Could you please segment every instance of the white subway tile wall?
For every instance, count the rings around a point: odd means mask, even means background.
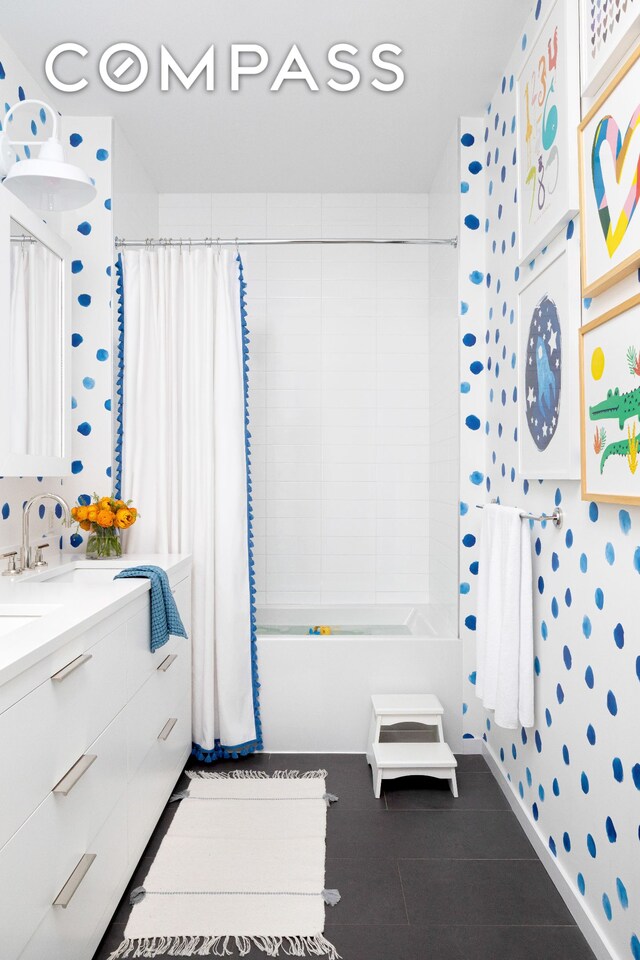
[[[430,377],[446,375],[437,369],[446,361],[449,376],[457,383],[456,357],[440,352],[435,365],[429,353],[440,332],[430,328],[429,250],[425,247],[343,246],[242,247],[248,290],[248,320],[251,333],[250,405],[253,458],[257,599],[260,604],[309,603],[427,602],[430,598],[433,556],[429,545],[432,522],[438,531],[438,565],[441,539],[446,537],[446,523],[437,524],[440,504],[456,500],[457,474],[447,466],[442,442],[437,452],[437,506],[431,507]],[[427,194],[261,194],[165,195],[160,196],[160,235],[178,237],[398,237],[430,235]],[[457,585],[436,574],[437,589],[451,588],[447,601],[455,602]],[[457,526],[449,525],[448,557],[457,551]],[[447,457],[458,448],[453,441],[447,448]],[[455,254],[451,253],[451,275],[455,275]]]

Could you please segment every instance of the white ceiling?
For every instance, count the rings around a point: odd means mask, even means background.
[[[73,115],[114,115],[160,192],[262,192],[267,191],[352,192],[427,191],[444,145],[459,115],[476,115],[483,112],[498,83],[525,22],[531,0],[115,0],[100,4],[79,0],[2,0],[2,34],[62,112]],[[98,80],[97,63],[104,48],[117,41],[135,42],[150,57],[150,75],[143,88],[128,94],[111,92]],[[90,86],[74,95],[53,91],[44,75],[44,59],[52,47],[67,40],[81,43],[91,51],[85,62]],[[216,46],[216,92],[204,92],[202,79],[187,93],[182,88],[160,93],[159,48],[164,43],[188,74],[211,42]],[[364,80],[354,92],[337,94],[325,86],[331,74],[325,57],[329,46],[342,40],[359,47]],[[383,94],[370,87],[374,68],[367,68],[369,50],[385,40],[402,46],[406,82],[398,92]],[[229,44],[258,42],[267,48],[272,62],[264,75],[246,78],[239,93],[229,92]],[[268,89],[290,46],[296,41],[316,77],[321,90],[314,94],[301,82],[285,84],[278,94]],[[79,57],[67,62],[78,70]]]

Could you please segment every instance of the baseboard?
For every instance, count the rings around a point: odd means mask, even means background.
[[[343,755],[360,756],[364,757],[366,754],[366,749],[356,751],[350,750],[315,751],[305,750],[269,750],[266,746],[262,753],[274,756],[289,756],[301,754],[309,755],[328,756],[334,755],[339,756]],[[483,742],[480,740],[472,740],[464,741],[460,749],[456,749],[455,745],[452,747],[454,754],[460,755],[483,754]]]
[[[483,754],[489,767],[539,858],[598,960],[622,960],[608,941],[594,916],[577,892],[563,868],[553,856],[537,827],[522,805],[513,785],[504,776],[499,762],[486,741],[477,741],[483,744]]]
[[[329,756],[333,755],[340,756],[340,755],[365,756],[366,749],[356,751],[352,750],[321,750],[323,751],[314,750],[270,750],[266,746],[262,752],[274,756],[294,756],[302,754],[306,755]]]

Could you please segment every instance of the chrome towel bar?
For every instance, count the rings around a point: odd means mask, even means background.
[[[552,522],[557,529],[561,529],[564,521],[564,515],[561,508],[557,507],[551,515],[544,514],[536,515],[525,512],[521,512],[521,517],[532,521],[541,522],[545,521]],[[484,505],[476,505],[476,509],[484,509]],[[496,501],[492,501],[492,504],[496,505]]]

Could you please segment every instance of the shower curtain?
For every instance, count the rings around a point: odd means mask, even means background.
[[[248,343],[241,258],[218,248],[161,248],[128,251],[117,260],[121,358],[118,392],[120,406],[116,486],[121,482],[123,498],[135,501],[142,519],[128,531],[127,553],[192,553],[193,753],[206,761],[249,754],[262,746],[259,714],[251,528],[251,496],[247,399]]]

